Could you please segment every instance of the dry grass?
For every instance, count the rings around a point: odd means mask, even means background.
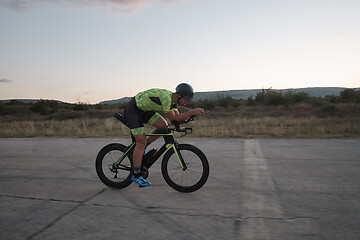
[[[232,116],[212,117],[211,115],[200,117],[188,125],[194,127],[194,132],[189,136],[196,137],[220,137],[259,138],[360,138],[360,117],[356,115],[349,117],[323,117],[309,116],[303,117],[275,116],[253,117]],[[128,136],[129,132],[127,128],[112,118],[101,119],[91,118],[85,119],[55,120],[6,121],[0,121],[0,137],[99,137],[113,137]]]
[[[38,120],[22,121],[0,122],[0,136],[3,137],[65,137],[109,137],[124,136],[128,134],[128,130],[121,124],[111,118],[106,119],[81,119],[59,120]]]
[[[222,137],[232,137],[249,138],[253,137],[260,138],[266,137],[283,138],[342,138],[351,137],[356,138],[360,137],[360,117],[354,118],[338,118],[330,117],[326,118],[314,117],[295,117],[291,118],[287,117],[267,117],[256,118],[246,117],[229,117],[222,119],[200,119],[195,124],[195,136]]]

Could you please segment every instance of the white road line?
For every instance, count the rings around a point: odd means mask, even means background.
[[[237,220],[241,222],[241,231],[243,236],[247,239],[270,239],[271,232],[273,223],[269,223],[269,219],[279,219],[284,218],[282,207],[278,200],[274,183],[268,171],[268,167],[258,140],[254,140],[245,140],[244,155],[245,168],[241,180],[245,187],[243,196],[242,197],[242,217]]]

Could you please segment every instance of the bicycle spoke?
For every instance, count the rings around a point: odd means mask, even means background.
[[[187,168],[185,171],[182,168],[179,163],[176,154],[172,155],[168,162],[168,173],[170,178],[179,185],[184,187],[189,186],[191,186],[197,183],[201,178],[203,172],[203,168],[201,163],[197,155],[190,151],[184,150],[180,150],[181,154],[186,164]]]
[[[113,169],[105,168],[105,166],[109,166],[110,165],[114,167],[114,164],[119,158],[123,153],[124,152],[114,150],[109,152],[104,156],[102,164],[104,173],[107,178],[112,179],[112,181],[119,182],[123,181],[128,177],[129,173],[131,170],[131,164],[128,158],[125,158],[122,163],[117,167]],[[114,171],[116,171],[115,175],[114,176]]]

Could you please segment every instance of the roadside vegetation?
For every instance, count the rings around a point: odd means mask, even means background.
[[[295,93],[289,91],[277,92],[267,89],[247,99],[236,99],[226,96],[219,96],[215,99],[208,99],[191,102],[188,108],[203,107],[207,114],[198,117],[196,121],[190,123],[194,128],[194,133],[189,136],[196,137],[220,137],[263,138],[273,137],[278,138],[360,138],[360,90],[348,89],[341,92],[339,96],[328,96],[324,98],[312,97],[305,92]],[[0,103],[0,137],[123,137],[129,134],[128,129],[111,116],[116,112],[122,112],[126,104],[97,104],[93,105],[81,102],[74,104],[63,103],[58,101],[51,101],[41,100],[35,103],[25,103],[17,101],[12,101],[5,103]],[[187,111],[187,108],[180,108],[180,111]]]

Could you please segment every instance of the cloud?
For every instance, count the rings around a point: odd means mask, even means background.
[[[19,12],[27,10],[32,8],[36,6],[35,2],[40,2],[38,1],[20,0],[4,0],[0,2],[0,6],[4,6],[9,8],[14,11]]]
[[[342,37],[352,37],[350,36],[354,35],[355,32],[353,31],[340,31],[342,32],[337,32],[337,34],[335,35]]]
[[[6,79],[0,79],[0,83],[9,83],[13,81]]]
[[[181,3],[189,0],[3,0],[0,2],[0,6],[4,6],[16,12],[20,12],[28,10],[36,7],[42,4],[47,3],[51,3],[65,5],[72,7],[79,8],[101,8],[108,12],[117,12],[130,13],[138,11],[146,5],[150,4],[159,3],[170,4],[177,3]]]

